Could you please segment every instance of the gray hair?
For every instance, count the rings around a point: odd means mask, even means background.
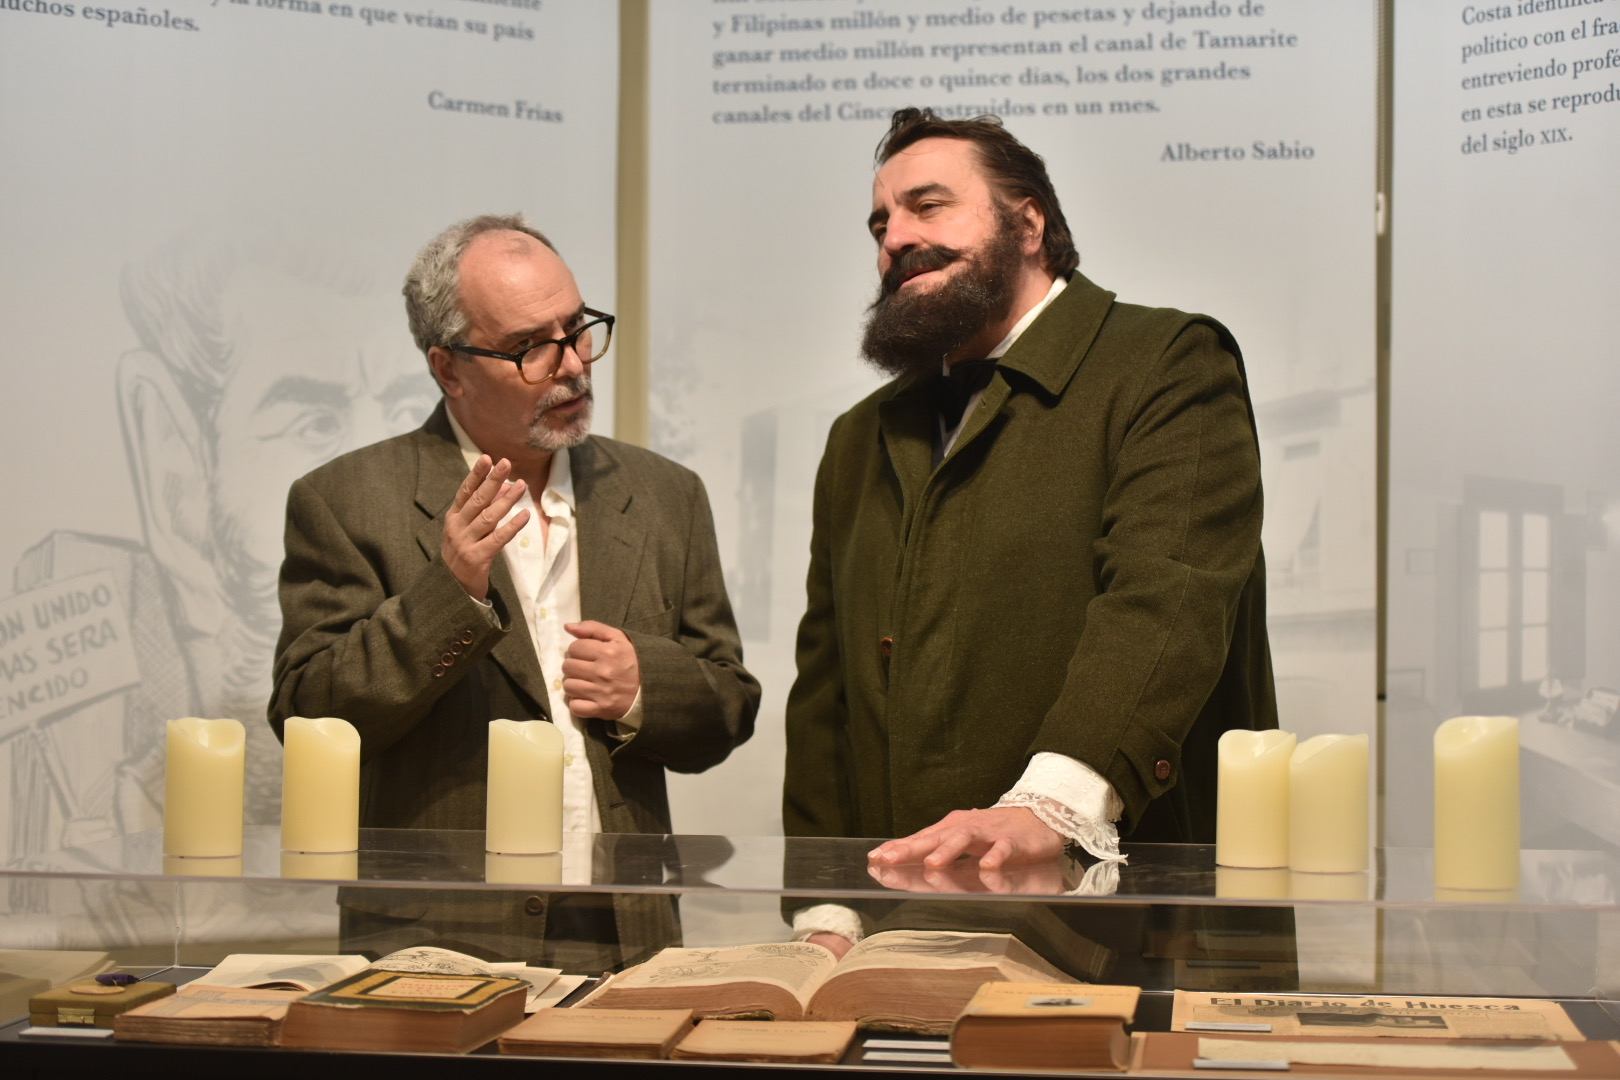
[[[410,329],[416,344],[425,356],[431,348],[459,342],[466,332],[468,320],[461,303],[459,263],[468,246],[478,236],[486,232],[515,231],[534,237],[555,252],[555,247],[546,236],[529,224],[521,214],[493,215],[485,214],[456,223],[428,242],[417,255],[406,277],[403,289]]]

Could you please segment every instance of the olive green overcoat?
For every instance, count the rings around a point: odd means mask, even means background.
[[[911,378],[889,383],[834,421],[816,480],[808,602],[797,640],[798,675],[787,705],[784,822],[789,835],[888,837],[910,834],[956,809],[990,806],[1015,784],[1035,752],[1054,751],[1090,765],[1111,783],[1125,804],[1122,832],[1140,841],[1213,841],[1217,739],[1227,729],[1277,726],[1265,618],[1260,466],[1253,414],[1239,350],[1226,329],[1207,317],[1116,303],[1113,295],[1078,274],[1004,356],[947,457],[933,465],[938,422],[925,386]]]

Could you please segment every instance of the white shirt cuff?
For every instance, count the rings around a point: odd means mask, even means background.
[[[852,943],[859,943],[865,935],[860,918],[855,911],[842,905],[828,903],[795,910],[793,917],[793,941],[803,941],[817,933],[833,933],[844,937]]]
[[[1108,781],[1084,763],[1060,754],[1043,752],[1034,755],[1021,778],[997,803],[997,807],[1022,806],[1031,810],[1041,822],[1097,858],[1109,862],[1125,862],[1119,851],[1118,832],[1114,825],[1123,814],[1123,803]]]
[[[643,691],[638,687],[637,695],[624,716],[607,725],[608,734],[621,742],[626,742],[638,733],[643,721]]]

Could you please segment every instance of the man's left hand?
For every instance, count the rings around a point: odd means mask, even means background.
[[[564,679],[563,690],[571,712],[582,719],[620,720],[628,713],[640,690],[639,663],[634,647],[623,631],[598,621],[565,624],[564,629],[577,639],[567,649],[562,669]]]
[[[1066,840],[1042,822],[1028,808],[1022,806],[953,811],[938,823],[911,835],[884,843],[868,854],[872,862],[889,865],[920,862],[929,867],[946,867],[963,854],[978,856],[980,867],[995,868],[1010,863],[1054,858],[1064,850]]]

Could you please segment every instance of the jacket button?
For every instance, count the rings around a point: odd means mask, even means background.
[[[544,898],[538,895],[531,895],[524,901],[524,909],[527,914],[535,916],[544,914],[546,908],[546,904]]]
[[[458,641],[450,645],[450,653],[458,657],[464,652],[464,646]]]
[[[886,660],[891,658],[893,649],[893,637],[883,637],[879,643],[879,651],[882,658]]]
[[[1160,759],[1154,764],[1154,775],[1157,780],[1161,781],[1165,781],[1170,778],[1172,770],[1171,764],[1168,760]]]
[[[472,630],[464,630],[460,640],[463,645],[471,645],[475,639],[475,636]]]
[[[456,659],[454,655],[447,651],[440,656],[439,663],[447,667],[453,665]]]
[[[432,676],[436,678],[442,677],[445,673],[445,668],[441,665],[436,664],[432,669]]]

